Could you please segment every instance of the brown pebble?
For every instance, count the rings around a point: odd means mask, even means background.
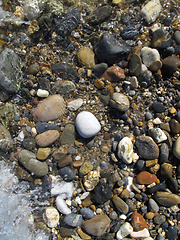
[[[58,167],[61,167],[59,168],[64,167],[72,163],[72,159],[70,155],[65,156],[62,160],[61,158],[58,162]]]
[[[98,89],[103,89],[104,85],[104,82],[100,79],[95,79],[94,82],[95,87]]]
[[[149,212],[145,214],[145,218],[151,220],[149,219],[153,219],[154,215],[154,213],[153,212]]]
[[[134,230],[137,231],[143,230],[143,229],[147,227],[147,224],[144,218],[141,214],[137,213],[133,213],[131,217],[131,223],[133,227]]]
[[[58,139],[60,134],[59,133],[57,130],[49,130],[45,132],[44,132],[41,134],[39,134],[35,137],[36,143],[39,147],[46,147],[50,145]]]
[[[143,184],[148,185],[152,183],[157,181],[157,179],[156,175],[150,173],[146,171],[142,171],[144,172],[140,172],[137,176],[136,179],[139,184]]]
[[[146,163],[146,167],[151,167],[158,163],[158,159],[153,159],[155,160],[147,160]]]
[[[110,67],[103,73],[102,78],[104,78],[109,81],[112,82],[119,82],[125,79],[124,69],[123,69],[118,66],[112,66]]]

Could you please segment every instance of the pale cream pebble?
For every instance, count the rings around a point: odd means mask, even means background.
[[[37,96],[40,97],[48,97],[49,96],[49,92],[47,90],[39,89],[37,91]]]
[[[36,92],[34,89],[31,89],[30,92],[31,96],[35,96]]]
[[[47,209],[46,207],[44,214],[43,212],[43,217],[44,221],[47,225],[50,228],[54,228],[58,225],[59,221],[59,214],[57,210],[53,207],[48,207]]]
[[[37,131],[35,127],[32,127],[31,129],[31,133],[32,137],[35,137],[37,135]]]

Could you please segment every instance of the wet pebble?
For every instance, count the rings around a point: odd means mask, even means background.
[[[141,58],[138,54],[134,53],[134,55],[133,53],[129,61],[129,68],[130,74],[135,76],[138,77],[142,72],[142,63]]]
[[[151,193],[151,194],[156,192],[159,191],[165,191],[166,187],[166,186],[165,182],[163,182],[158,184],[157,184],[154,186],[148,189],[149,193]]]
[[[180,137],[178,137],[175,142],[173,148],[173,153],[176,158],[180,159]]]
[[[88,208],[84,208],[86,207],[82,208],[81,207],[80,212],[83,217],[83,218],[90,219],[94,217],[94,213],[93,210],[92,210]]]
[[[91,49],[88,47],[84,46],[80,48],[77,54],[78,58],[79,61],[81,65],[86,67],[87,68],[92,68],[93,65],[95,65],[95,61],[94,56],[95,55],[92,49]]]
[[[173,193],[177,193],[178,191],[178,183],[176,179],[172,177],[168,178],[170,179],[166,179],[168,180],[166,182],[168,187]]]
[[[36,156],[38,160],[44,160],[49,156],[51,152],[51,148],[39,148],[37,152],[37,155]]]
[[[158,102],[154,102],[152,105],[152,108],[156,113],[160,113],[164,112],[165,108],[165,107],[162,103]]]
[[[153,220],[155,224],[159,225],[165,222],[166,220],[166,219],[165,215],[161,214],[157,214],[159,215],[155,216]]]
[[[64,167],[59,170],[59,174],[60,174],[64,181],[70,181],[74,179],[75,175],[73,171],[70,167]]]
[[[58,131],[56,130],[49,130],[45,132],[44,132],[40,134],[39,134],[35,137],[36,143],[39,147],[46,147],[50,145],[56,141],[59,137],[60,135]]]
[[[138,231],[142,230],[147,227],[147,224],[144,218],[141,214],[137,213],[133,213],[131,217],[131,223],[133,227],[133,230]]]
[[[64,222],[68,225],[73,227],[77,227],[82,225],[83,220],[82,215],[73,213],[69,213],[71,214],[67,214],[64,219]]]
[[[137,34],[137,31],[135,27],[131,25],[129,25],[123,29],[120,34],[123,39],[125,40],[129,39],[133,39]]]
[[[170,56],[168,57],[163,59],[162,61],[163,65],[163,70],[169,75],[167,76],[172,75],[176,70],[177,72],[177,70],[180,65],[180,60],[174,56]]]
[[[83,99],[79,98],[71,101],[67,104],[67,108],[71,111],[75,111],[79,109],[83,104]]]
[[[162,145],[160,147],[160,162],[163,163],[168,161],[169,155],[169,149],[167,144],[166,143],[162,143]]]
[[[180,203],[180,197],[178,195],[167,192],[157,191],[159,192],[156,192],[155,196],[155,200],[161,205],[166,207],[170,207],[176,205]]]
[[[159,29],[158,29],[154,32],[153,33],[151,43],[152,47],[159,49],[163,49],[169,47],[171,44],[172,40],[171,36],[169,32],[161,28]]]
[[[157,181],[157,179],[156,175],[150,173],[146,171],[142,171],[144,172],[140,172],[137,176],[136,179],[139,184],[143,184],[148,185],[152,183]]]
[[[104,21],[109,17],[110,17],[112,11],[112,7],[109,5],[103,5],[105,6],[101,6],[97,8],[92,12],[91,13],[88,20],[90,24],[95,25],[96,25],[103,22]]]
[[[168,139],[167,138],[166,134],[163,132],[164,131],[159,128],[151,128],[149,131],[149,135],[151,136],[156,143],[160,143]]]
[[[169,226],[167,232],[166,237],[167,235],[168,240],[172,240],[175,239],[178,234],[177,228],[174,226]]]
[[[161,177],[166,178],[164,179],[171,178],[172,177],[173,167],[171,164],[167,163],[164,163],[161,165],[160,172]]]
[[[93,71],[96,75],[100,75],[104,73],[108,67],[108,64],[106,63],[99,63],[101,64],[97,64],[93,65],[92,69]]]
[[[141,49],[142,59],[144,64],[148,67],[150,67],[150,66],[154,61],[159,60],[160,60],[160,55],[157,49],[155,49],[148,47],[144,47]]]

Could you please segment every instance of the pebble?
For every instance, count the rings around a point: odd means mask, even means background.
[[[7,129],[6,127],[1,124],[0,125],[0,149],[4,151],[10,151],[8,150],[12,149],[13,145],[13,141],[10,133]]]
[[[107,69],[102,75],[101,78],[103,78],[111,82],[119,82],[125,79],[125,76],[124,69],[123,69],[116,65],[112,66],[108,68]]]
[[[143,62],[146,66],[147,67],[149,68],[152,63],[157,60],[160,60],[160,55],[157,49],[155,49],[148,47],[144,47],[141,49],[141,53]]]
[[[69,94],[75,91],[76,90],[76,86],[72,81],[68,80],[63,81],[60,79],[59,81],[55,82],[52,88],[52,90],[54,93],[65,94],[63,95],[68,94]]]
[[[141,72],[142,74],[142,63],[141,58],[138,54],[134,53],[134,55],[133,53],[129,61],[129,70],[130,74],[137,77],[140,76]]]
[[[148,205],[149,211],[154,213],[159,212],[159,207],[157,203],[156,203],[154,199],[150,198],[148,202]]]
[[[64,222],[68,225],[73,227],[77,227],[82,225],[83,220],[82,215],[73,213],[69,213],[71,214],[67,214],[64,219]]]
[[[143,184],[148,185],[154,183],[152,182],[157,182],[157,178],[156,175],[150,173],[146,171],[142,171],[144,172],[140,172],[137,176],[136,179],[139,184]]]
[[[140,155],[143,159],[148,160],[157,159],[159,156],[159,149],[157,145],[151,137],[145,136],[141,136],[139,137],[138,137],[136,141],[136,145],[138,149],[138,151]]]
[[[46,98],[40,102],[39,103],[37,107],[32,109],[32,114],[36,122],[40,121],[44,122],[52,120],[54,120],[60,117],[64,114],[65,110],[65,104],[63,98],[59,95],[55,95],[57,94],[53,95],[52,95]]]
[[[145,6],[144,5],[141,11],[141,14],[148,24],[152,23],[156,20],[159,15],[160,12],[162,8],[161,4],[159,0],[153,0],[149,1]]]
[[[174,34],[174,38],[175,40],[177,45],[180,45],[180,31],[178,30],[177,31],[176,30]]]
[[[130,235],[131,238],[146,238],[150,237],[150,234],[147,228],[144,228],[143,230],[135,232],[136,231],[131,232]]]
[[[57,196],[56,201],[56,206],[60,213],[61,212],[63,214],[67,215],[71,213],[70,207],[69,209],[64,199],[62,198],[60,197],[62,196]]]
[[[112,195],[110,186],[106,183],[102,182],[99,182],[94,189],[94,199],[97,204],[102,204],[110,200],[111,199],[111,195]]]
[[[109,226],[111,222],[111,221],[107,215],[97,215],[95,216],[91,219],[83,222],[82,226],[88,234],[95,236],[100,236],[105,233]]]
[[[94,217],[94,213],[93,210],[92,210],[88,208],[84,208],[86,207],[82,208],[81,207],[80,212],[83,217],[83,218],[90,219]]]
[[[135,231],[139,231],[142,230],[147,227],[147,225],[146,221],[142,215],[138,213],[133,213],[131,217],[131,223],[133,227],[134,232]]]
[[[40,97],[45,98],[49,96],[49,92],[47,90],[39,89],[37,91],[37,96]]]
[[[131,164],[135,157],[134,157],[135,155],[133,151],[133,145],[131,139],[127,137],[125,137],[119,142],[118,147],[118,152],[117,154],[120,159],[122,159],[123,162],[127,164]]]
[[[166,237],[167,235],[168,240],[172,240],[175,239],[178,234],[177,228],[174,226],[169,226],[167,232]]]
[[[178,137],[175,142],[173,146],[173,153],[176,158],[180,159],[180,137]]]
[[[167,163],[164,163],[161,165],[160,172],[161,177],[167,179],[167,178],[171,178],[173,173],[172,174],[173,170],[173,166],[171,164]]]
[[[83,99],[79,98],[74,100],[73,100],[69,102],[68,101],[67,108],[71,111],[77,111],[83,104]]]
[[[111,107],[112,107],[120,111],[124,112],[128,110],[130,105],[128,97],[123,94],[119,93],[113,93],[111,97],[110,102]]]
[[[73,145],[75,141],[75,128],[74,124],[67,124],[64,129],[62,133],[61,132],[60,141],[61,145]]]
[[[125,222],[123,225],[121,225],[117,233],[116,234],[116,238],[119,240],[123,239],[130,234],[133,230],[133,228],[129,222]]]
[[[159,155],[160,158],[159,159],[161,163],[167,162],[169,158],[169,149],[167,144],[166,143],[162,143],[160,147],[160,157]]]
[[[103,33],[102,35],[96,44],[95,48],[95,52],[97,57],[100,61],[100,62],[104,62],[109,64],[113,64],[120,61],[125,59],[128,55],[130,53],[130,49],[123,41],[122,43],[117,40],[116,39],[112,34],[108,33]]]
[[[59,170],[59,174],[60,174],[64,181],[70,181],[74,179],[75,175],[73,171],[70,167],[64,166],[66,167],[64,167]]]
[[[35,137],[36,143],[39,147],[46,147],[50,145],[56,141],[59,137],[60,135],[58,131],[56,130],[49,130],[45,132],[44,132],[40,134],[39,134]]]
[[[129,25],[123,29],[120,33],[120,36],[125,40],[132,39],[137,35],[137,31],[135,27],[131,25]]]
[[[31,151],[34,150],[35,146],[36,148],[36,143],[34,138],[32,137],[27,137],[29,138],[25,138],[23,141],[23,147]]]
[[[170,46],[172,41],[172,40],[171,36],[169,32],[161,28],[153,32],[151,43],[152,47],[159,49],[164,49]]]
[[[92,191],[98,183],[99,181],[100,173],[97,171],[91,171],[91,172],[84,176],[84,185],[87,191]]]
[[[18,153],[18,157],[21,164],[28,170],[35,175],[40,177],[45,176],[48,172],[48,166],[46,162],[41,162],[36,159],[36,155],[33,153],[27,150],[22,150]]]
[[[153,116],[152,112],[148,111],[150,112],[146,112],[145,117],[146,121],[148,121],[153,118]]]
[[[159,191],[165,191],[166,187],[166,186],[165,182],[164,182],[157,184],[154,186],[148,189],[148,190],[151,194],[156,192]]]
[[[95,55],[92,49],[91,49],[88,47],[84,46],[80,48],[77,54],[78,58],[79,61],[81,65],[86,67],[87,68],[92,68],[93,65],[95,65],[95,60],[94,55]]]
[[[79,134],[84,138],[89,138],[94,136],[101,130],[101,126],[99,122],[95,116],[90,112],[86,111],[82,111],[77,115],[75,123],[76,124],[76,128]]]
[[[92,69],[96,76],[97,75],[101,75],[105,72],[108,67],[108,64],[106,63],[101,62],[103,63],[93,65]]]
[[[159,128],[151,128],[149,131],[149,135],[151,136],[156,143],[160,143],[168,139],[167,138],[166,134],[163,132],[164,131]]]
[[[93,165],[92,164],[88,162],[84,162],[82,166],[80,167],[79,172],[80,177],[82,177],[87,174],[91,171],[93,170]]]
[[[173,73],[177,71],[177,70],[180,66],[180,59],[174,56],[169,56],[165,58],[162,60],[163,66],[163,68],[168,75],[172,75]]]
[[[43,215],[43,219],[45,223],[46,223],[49,228],[53,228],[57,227],[58,223],[59,223],[59,219],[60,219],[58,211],[55,208],[51,206],[49,207],[47,207],[44,212]]]
[[[59,160],[58,163],[58,167],[61,168],[71,164],[72,162],[72,157],[70,155],[66,155],[64,158]]]
[[[112,11],[112,7],[109,5],[103,5],[105,6],[101,6],[97,8],[93,11],[91,12],[88,20],[90,24],[95,25],[99,24],[103,22],[109,17],[110,17]]]
[[[167,192],[163,192],[159,191],[154,195],[156,201],[161,205],[167,207],[171,207],[180,203],[180,197],[178,195]]]
[[[39,134],[49,130],[55,130],[56,129],[56,125],[54,124],[45,123],[41,122],[37,122],[36,125],[37,132],[39,133]]]
[[[153,220],[156,225],[159,225],[165,222],[166,220],[166,219],[165,215],[161,214],[157,214],[159,215],[155,216]]]
[[[122,199],[115,195],[116,196],[113,196],[112,200],[115,206],[121,213],[126,214],[129,212],[129,207],[128,206]]]
[[[165,107],[162,103],[158,102],[154,102],[152,105],[152,109],[153,109],[155,113],[160,113],[164,112],[165,108]]]
[[[172,133],[174,134],[178,134],[180,131],[180,125],[178,121],[174,119],[171,119],[170,124],[170,128]]]
[[[51,153],[51,148],[39,148],[37,152],[37,155],[36,156],[38,160],[45,160]]]
[[[168,178],[170,179],[166,179],[168,180],[166,182],[168,187],[173,193],[177,193],[178,191],[178,183],[176,179],[172,177]]]

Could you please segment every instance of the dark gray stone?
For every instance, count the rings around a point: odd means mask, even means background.
[[[56,130],[57,126],[54,124],[50,124],[42,122],[37,122],[36,125],[37,132],[40,134],[46,131],[51,130]]]
[[[75,175],[73,171],[70,167],[64,167],[59,170],[59,174],[60,174],[64,181],[70,181],[74,179]]]
[[[152,109],[155,111],[153,112],[160,113],[164,112],[165,108],[165,107],[162,103],[158,102],[154,102],[152,105]]]
[[[174,226],[169,226],[168,229],[166,236],[167,236],[168,240],[172,240],[175,239],[178,233],[177,228]]]
[[[82,215],[78,214],[71,213],[71,214],[66,215],[64,219],[64,222],[68,225],[73,227],[77,227],[82,225],[83,220]]]
[[[88,208],[84,207],[85,208],[81,208],[80,211],[81,215],[85,218],[90,219],[94,217],[94,213],[93,210],[92,210]]]
[[[101,204],[102,204],[106,202],[111,199],[111,189],[108,184],[103,182],[99,182],[95,188],[94,191],[94,198],[96,202],[96,203]]]
[[[160,147],[160,163],[163,163],[168,161],[169,157],[169,148],[167,144],[166,143],[162,143]]]
[[[137,35],[137,31],[135,27],[131,25],[130,25],[126,27],[121,31],[121,33],[120,34],[122,38],[126,40],[130,39],[134,39],[132,38]]]
[[[90,24],[95,25],[99,24],[103,22],[109,17],[110,17],[112,11],[112,7],[109,5],[103,5],[105,6],[101,6],[96,9],[90,14],[89,19],[90,20],[88,20]]]

